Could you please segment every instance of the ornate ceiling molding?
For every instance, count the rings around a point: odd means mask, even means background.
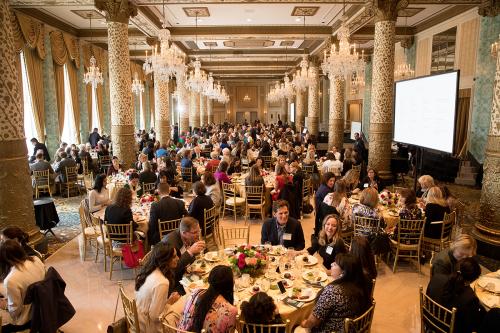
[[[479,7],[478,10],[478,14],[482,16],[494,17],[500,14],[500,0],[482,0],[482,2]]]

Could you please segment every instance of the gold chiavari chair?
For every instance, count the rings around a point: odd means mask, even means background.
[[[301,214],[302,213],[304,205],[310,202],[311,196],[313,193],[312,185],[312,181],[311,178],[305,178],[307,179],[303,179],[302,190],[301,210]]]
[[[418,269],[419,273],[421,272],[420,265],[420,251],[425,220],[407,220],[401,219],[397,225],[397,240],[391,239],[391,247],[395,257],[393,267],[393,272],[395,272],[398,260],[400,257],[417,259]]]
[[[127,325],[128,332],[133,333],[141,333],[140,331],[138,314],[137,307],[135,299],[127,296],[123,288],[122,282],[120,280],[119,285],[120,298],[121,298]]]
[[[424,294],[422,286],[419,287],[420,303],[421,325],[421,332],[424,333],[428,332],[445,333],[453,333],[455,328],[456,313],[457,309],[454,307],[450,310],[434,301],[428,296]]]
[[[369,309],[364,313],[360,316],[353,319],[347,317],[344,322],[344,333],[369,333],[373,319],[374,312],[375,306],[375,302],[373,302]]]
[[[380,219],[376,219],[367,217],[358,216],[354,216],[354,236],[367,236],[379,232],[381,223]]]
[[[422,247],[424,251],[430,251],[439,252],[449,246],[451,242],[452,230],[455,223],[456,215],[455,211],[451,213],[444,215],[443,221],[439,221],[431,222],[431,225],[441,225],[441,234],[439,239],[430,238],[423,236],[423,242]]]
[[[158,220],[159,232],[160,236],[160,240],[172,231],[178,229],[180,224],[181,218],[177,219],[169,220],[162,221]]]
[[[109,240],[106,236],[105,232],[104,231],[104,224],[102,220],[97,217],[93,215],[91,215],[92,223],[93,225],[97,225],[99,228],[100,234],[97,238],[97,244],[95,262],[97,262],[97,260],[99,253],[100,246],[103,250],[103,254],[104,272],[107,272],[107,258],[110,257],[109,250],[110,246],[109,245]]]
[[[69,199],[70,196],[70,191],[74,189],[76,189],[80,195],[80,188],[78,183],[77,168],[76,166],[74,167],[66,167],[64,171],[65,173],[65,182],[61,182],[60,184],[61,188],[61,193],[65,188],[67,191],[67,195]]]
[[[333,173],[336,177],[340,177],[341,175],[340,168],[336,167],[329,167],[327,168],[324,169],[325,174],[327,172],[329,172]]]
[[[192,172],[192,168],[190,167],[181,167],[181,174],[184,186],[184,190],[188,192],[191,188],[193,181]]]
[[[266,170],[267,169],[271,170],[273,165],[272,164],[272,156],[262,156],[263,164],[263,166]]]
[[[256,213],[260,214],[261,218],[264,219],[265,215],[264,208],[265,204],[264,193],[264,186],[245,186],[246,204],[246,218],[250,218],[250,213]]]
[[[149,193],[153,193],[156,188],[156,184],[154,183],[142,183],[143,194]]]
[[[50,172],[48,168],[47,170],[39,171],[33,171],[34,182],[35,186],[35,196],[38,200],[39,196],[39,192],[48,192],[51,197],[50,178]]]
[[[314,165],[307,165],[303,164],[302,166],[302,170],[306,176],[310,177],[314,172]]]
[[[246,227],[238,228],[229,228],[221,227],[222,241],[223,247],[226,248],[230,245],[236,245],[238,246],[244,244],[249,244],[250,225]]]
[[[91,221],[90,217],[87,213],[85,207],[85,199],[81,201],[79,209],[80,224],[82,232],[83,238],[83,259],[85,261],[87,244],[96,249],[96,253],[98,250],[98,244],[97,237],[101,235],[98,228],[95,227]]]
[[[234,218],[235,224],[237,217],[237,210],[243,211],[245,207],[245,199],[240,197],[235,196],[237,195],[236,184],[222,183],[223,201],[223,207],[222,220],[226,210],[234,212]]]
[[[248,323],[241,319],[237,318],[238,333],[279,333],[283,331],[283,330],[287,333],[291,333],[290,320],[288,319],[282,324],[256,324]]]
[[[110,154],[97,157],[99,158],[99,166],[101,170],[101,172],[106,173],[107,173],[108,169],[111,165],[112,163]]]
[[[220,242],[219,219],[219,213],[217,208],[215,205],[209,209],[204,209],[204,234],[205,240],[208,244],[208,239],[211,238],[213,239],[217,247],[219,247]]]
[[[249,159],[245,158],[242,158],[241,160],[241,164],[242,172],[247,172],[249,169]]]
[[[110,224],[105,222],[105,235],[108,241],[108,252],[110,259],[110,281],[112,278],[113,266],[115,261],[120,261],[120,266],[123,267],[123,263],[122,246],[113,247],[113,242],[118,243],[121,245],[129,244],[132,245],[133,233],[132,222],[125,224]]]

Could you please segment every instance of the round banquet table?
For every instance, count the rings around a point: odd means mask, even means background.
[[[268,268],[263,269],[266,273],[254,278],[250,278],[250,282],[242,287],[242,278],[236,278],[235,283],[235,300],[234,304],[240,313],[240,306],[242,301],[248,301],[255,292],[251,289],[256,285],[262,285],[262,281],[266,280],[270,282],[271,287],[265,292],[273,298],[280,314],[283,320],[290,320],[290,327],[294,327],[300,325],[301,321],[308,318],[314,307],[318,292],[328,283],[332,281],[331,277],[327,276],[325,281],[320,284],[310,284],[300,276],[294,276],[292,287],[286,289],[286,293],[282,294],[277,286],[277,281],[282,280],[282,274],[275,274],[276,280],[269,279],[267,274]],[[197,267],[203,263],[206,265],[201,275],[186,273],[181,281],[188,295],[197,288],[208,288],[208,284],[206,280],[211,269],[217,265],[230,265],[226,255],[221,256],[220,252],[208,252],[204,257],[200,257],[190,266]],[[301,307],[296,307],[287,303],[287,295],[294,288],[310,288],[312,293],[312,298],[306,302],[296,301],[303,304]],[[326,271],[319,259],[315,256],[317,262],[313,265],[304,266],[301,270],[302,273],[310,270],[326,275]],[[282,249],[283,256],[274,256],[278,263],[281,258],[285,258],[286,249]],[[288,271],[295,275],[303,274],[294,269]],[[215,261],[205,259],[209,255],[213,255]],[[272,264],[270,269],[275,270],[278,265]],[[302,256],[294,256],[300,260]]]
[[[499,271],[493,272],[483,275],[471,284],[471,286],[475,292],[481,303],[488,311],[493,308],[500,308],[500,269]],[[486,287],[488,283],[493,283],[496,287],[495,291],[488,291]]]
[[[54,199],[50,198],[43,198],[41,199],[34,200],[34,208],[36,225],[42,230],[48,230],[52,233],[51,228],[55,227],[60,220],[59,219],[57,211],[54,203]]]
[[[142,204],[137,202],[133,202],[131,210],[132,209],[134,221],[138,224],[138,230],[147,234],[148,230],[150,203]],[[105,209],[107,208],[104,208],[96,212],[92,213],[95,217],[100,219],[100,220],[104,221]]]

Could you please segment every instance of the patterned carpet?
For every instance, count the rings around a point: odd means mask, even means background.
[[[80,203],[84,196],[78,196],[76,197],[64,198],[58,197],[54,198],[56,207],[60,221],[57,226],[52,229],[56,235],[57,239],[49,232],[46,237],[48,241],[48,257],[65,244],[77,236],[81,231],[79,214],[78,210]]]

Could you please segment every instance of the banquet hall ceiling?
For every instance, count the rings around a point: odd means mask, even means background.
[[[317,61],[326,45],[335,39],[332,35],[340,25],[344,11],[343,0],[330,1],[304,0],[299,1],[261,0],[195,0],[166,0],[164,9],[167,25],[175,45],[191,59],[199,57],[203,67],[218,77],[273,78],[291,71],[297,66],[305,51]],[[94,0],[10,0],[11,6],[62,30],[68,31],[87,41],[91,38],[95,44],[107,48],[107,33],[104,15],[94,8]],[[418,32],[477,6],[482,0],[410,0],[408,7],[400,12],[396,26],[396,39],[403,40]],[[163,10],[162,1],[137,0],[138,15],[129,21],[129,46],[131,58],[138,61],[144,61],[146,51],[154,42],[163,21]],[[373,14],[365,0],[346,0],[345,12],[351,33],[351,41],[368,54],[372,52],[374,28]],[[88,13],[92,14],[92,33],[89,28]]]

